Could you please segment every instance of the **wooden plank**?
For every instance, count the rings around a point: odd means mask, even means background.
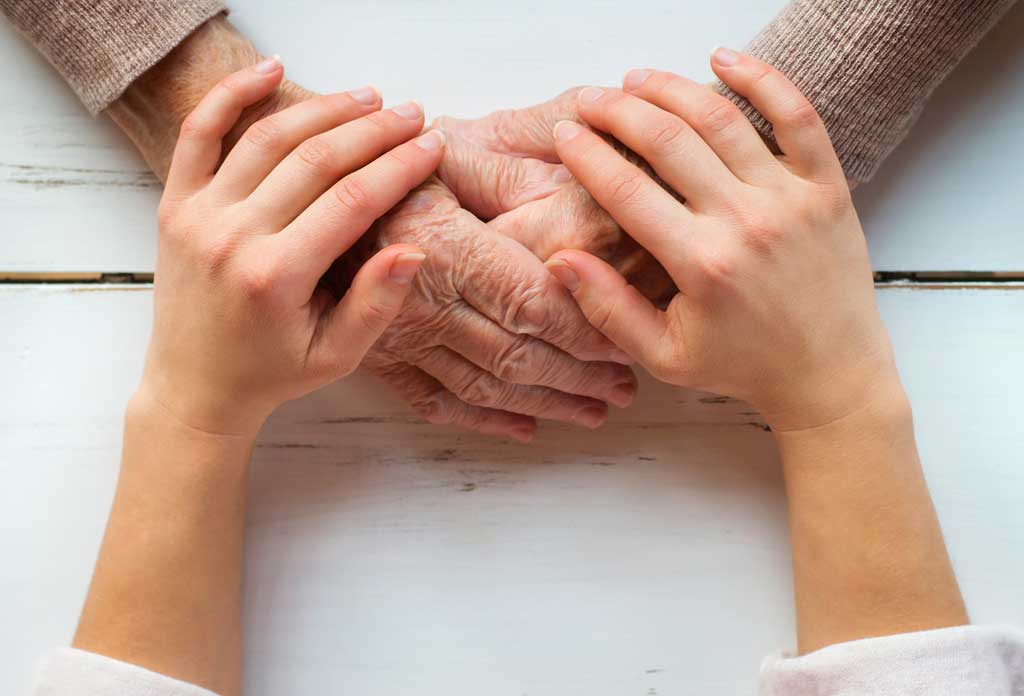
[[[362,376],[282,407],[260,437],[252,479],[245,609],[248,694],[350,692],[494,694],[752,693],[761,655],[792,644],[792,612],[783,492],[771,437],[744,403],[666,387],[644,378],[638,403],[596,433],[546,426],[533,446],[521,446],[423,425],[370,379]],[[117,470],[121,412],[140,372],[148,329],[150,292],[147,286],[0,286],[0,385],[0,470],[6,483],[0,494],[0,613],[14,630],[0,633],[0,652],[8,656],[0,691],[23,694],[35,656],[70,637],[103,527]],[[976,622],[1024,623],[1018,588],[1024,585],[1024,474],[1018,454],[1024,447],[1018,404],[1023,388],[1024,284],[960,288],[887,286],[877,293],[916,412],[921,451],[965,595]]]
[[[424,3],[417,0],[395,0],[382,12],[379,5],[326,2],[270,3],[238,0],[231,16],[265,51],[285,55],[289,75],[314,88],[329,91],[373,82],[383,88],[388,104],[415,97],[424,100],[429,114],[481,115],[495,109],[539,102],[580,83],[616,83],[628,66],[655,65],[710,80],[705,56],[711,43],[741,46],[783,5],[783,0],[739,0],[735,2],[679,4],[678,0],[644,0],[625,6],[611,1],[551,4],[532,0],[505,6],[474,2]],[[1024,7],[1018,7],[936,95],[907,144],[895,153],[881,177],[858,194],[876,268],[883,270],[1024,270],[1024,236],[1021,232],[1024,146],[1016,116],[1024,107],[1024,44],[1016,40],[1024,31]],[[7,24],[0,25],[0,60],[15,68],[0,99],[0,199],[5,244],[0,253],[0,270],[27,272],[151,272],[155,253],[153,215],[160,188],[126,140],[105,119],[91,120],[57,76]]]

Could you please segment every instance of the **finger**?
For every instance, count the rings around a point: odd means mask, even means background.
[[[574,185],[542,201],[528,203],[489,222],[489,227],[518,241],[542,260],[546,260],[557,251],[568,248],[591,249],[600,258],[614,267],[645,296],[657,304],[662,303],[676,293],[676,286],[667,272],[646,250],[620,228],[583,188]]]
[[[526,334],[513,334],[468,307],[455,321],[451,322],[438,338],[441,343],[499,379],[512,384],[543,386],[567,393],[606,401],[623,408],[631,405],[637,389],[636,378],[628,367],[617,363],[581,361],[543,341]]]
[[[432,376],[464,402],[474,406],[501,410],[541,418],[567,422],[593,429],[602,426],[608,417],[607,405],[599,400],[568,394],[544,387],[511,384],[498,378],[445,347],[435,347],[425,351],[417,361],[417,366]]]
[[[547,273],[539,259],[513,240],[493,232],[463,210],[462,215],[481,228],[474,246],[469,253],[468,261],[455,270],[456,289],[461,297],[481,314],[513,334],[528,334],[564,351],[578,360],[591,361],[609,361],[628,365],[632,360],[588,324],[576,304],[565,290]]]
[[[166,190],[172,193],[184,193],[205,185],[213,175],[220,160],[222,140],[232,128],[245,108],[264,98],[276,89],[283,77],[283,67],[278,56],[274,56],[228,76],[216,84],[182,123],[168,175]]]
[[[435,177],[406,199],[383,223],[380,232],[382,240],[420,238],[443,252],[432,256],[431,267],[432,275],[443,279],[458,296],[482,315],[511,333],[532,335],[568,353],[579,360],[604,360],[626,364],[632,360],[588,324],[569,294],[550,277],[537,257],[519,243],[494,231],[460,206],[449,190]]]
[[[735,178],[713,151],[687,123],[675,115],[643,100],[618,90],[588,87],[579,94],[580,116],[590,125],[599,130],[610,133],[645,160],[667,184],[687,200],[688,205],[697,208],[706,208],[722,204],[729,196],[736,182]]]
[[[749,121],[733,103],[705,86],[673,73],[649,70],[631,70],[624,78],[623,87],[625,91],[678,116],[687,122],[737,177],[750,183],[770,181],[779,175],[781,166]]]
[[[421,131],[423,122],[422,108],[413,101],[394,108],[370,114],[305,140],[266,176],[249,198],[249,203],[265,213],[266,222],[277,229],[289,223],[341,178],[368,164],[389,150],[408,140]]]
[[[218,187],[237,200],[249,195],[285,157],[305,140],[372,112],[379,110],[381,102],[379,93],[372,85],[348,92],[317,96],[266,117],[252,124],[228,154],[218,171]]]
[[[478,119],[455,119],[447,116],[435,119],[433,126],[445,129],[449,133],[493,152],[520,157],[529,157],[556,164],[558,160],[552,136],[552,131],[556,123],[563,120],[578,120],[576,100],[579,88],[567,91],[551,100],[528,108],[498,111]]]
[[[403,363],[382,368],[371,368],[421,415],[430,423],[440,425],[452,425],[484,434],[510,437],[520,442],[527,443],[535,436],[536,420],[531,417],[499,410],[472,406],[462,401],[431,376],[414,366]]]
[[[319,280],[335,260],[355,242],[375,221],[404,198],[407,193],[426,179],[436,167],[442,156],[444,144],[443,133],[431,131],[386,153],[363,168],[345,177],[326,192],[281,233],[272,238],[283,260],[283,266],[296,277],[295,287],[298,298],[308,298]]]
[[[667,332],[667,317],[610,266],[596,257],[580,250],[564,250],[555,254],[546,264],[550,272],[570,291],[591,324],[647,368],[661,363],[657,358]]]
[[[638,168],[618,155],[612,147],[594,133],[571,122],[562,122],[556,125],[556,142],[563,161],[581,184],[624,230],[643,246],[664,266],[678,286],[685,287],[687,247],[692,245],[694,215]]]
[[[367,352],[398,314],[411,288],[412,281],[426,257],[418,248],[406,245],[394,245],[379,252],[364,264],[355,277],[348,291],[334,307],[321,315],[321,328],[310,350],[309,362],[315,370],[323,370],[335,379],[345,376],[357,368]]]
[[[568,171],[562,164],[552,164],[533,158],[515,157],[491,151],[445,131],[448,136],[445,155],[438,170],[438,175],[457,197],[463,207],[486,221],[530,202],[544,198],[562,189],[572,179]]]
[[[789,165],[800,175],[807,177],[843,177],[841,168],[825,127],[813,106],[793,83],[776,69],[757,59],[725,48],[717,48],[713,53],[711,63],[713,71],[726,85],[745,98],[772,124],[774,136]]]

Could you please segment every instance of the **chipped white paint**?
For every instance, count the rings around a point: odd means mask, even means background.
[[[792,643],[792,613],[783,492],[770,436],[745,404],[665,387],[645,378],[638,403],[596,433],[546,426],[533,446],[515,445],[424,425],[368,378],[361,376],[281,408],[261,435],[252,478],[245,608],[247,694],[328,693],[566,694],[751,694],[760,655]],[[0,612],[8,629],[0,633],[0,693],[24,694],[33,657],[70,637],[103,527],[117,469],[121,410],[138,377],[148,330],[150,291],[94,286],[0,286],[0,473],[5,483],[0,494]],[[1018,403],[1024,387],[1023,285],[936,290],[887,287],[877,293],[915,409],[921,450],[954,560],[975,621],[1024,624],[1019,588],[1024,587],[1024,470],[1019,454],[1024,448]]]
[[[617,0],[582,3],[521,2],[510,5],[459,0],[445,3],[399,0],[384,3],[235,1],[232,17],[265,51],[283,54],[290,76],[318,90],[338,90],[373,82],[382,88],[389,103],[419,97],[431,114],[479,115],[495,109],[537,103],[579,83],[615,84],[628,67],[651,64],[710,80],[705,57],[711,44],[741,46],[784,4],[784,0],[735,0],[723,3],[642,0],[625,5]],[[858,193],[877,270],[1024,270],[1024,236],[1021,232],[1024,146],[1019,119],[1024,100],[1024,8],[1019,6],[936,95],[908,142],[893,157],[878,179]],[[0,253],[0,271],[150,271],[154,262],[153,215],[159,189],[125,139],[104,119],[92,121],[55,74],[9,26],[0,23],[0,60],[8,69],[7,88],[0,93],[0,205],[4,245]]]

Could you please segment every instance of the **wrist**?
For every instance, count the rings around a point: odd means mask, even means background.
[[[800,473],[807,468],[809,463],[817,462],[829,469],[836,461],[854,461],[855,458],[833,456],[838,452],[850,452],[860,449],[867,443],[876,442],[891,445],[901,441],[913,445],[913,417],[910,402],[898,379],[880,382],[872,387],[867,398],[849,409],[841,416],[822,424],[806,428],[773,430],[787,475]],[[789,456],[798,453],[812,452],[818,456]],[[915,457],[912,462],[917,466]]]
[[[126,424],[138,425],[148,430],[153,430],[221,447],[250,449],[263,423],[272,409],[241,411],[236,401],[234,410],[226,403],[227,399],[220,399],[194,391],[184,394],[168,389],[167,385],[146,374],[126,406]]]

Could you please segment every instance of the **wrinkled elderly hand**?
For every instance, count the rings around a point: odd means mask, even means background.
[[[608,262],[645,295],[656,302],[667,302],[675,292],[675,286],[661,265],[616,224],[559,162],[552,135],[554,124],[562,120],[579,121],[577,99],[579,88],[574,88],[545,103],[524,109],[500,111],[480,119],[468,120],[440,117],[432,125],[445,129],[448,145],[438,174],[464,207],[488,223],[493,229],[520,242],[543,260],[560,249],[572,248],[585,250]],[[641,159],[616,142],[616,147],[631,160],[653,173]]]
[[[374,249],[396,243],[415,244],[428,254],[400,315],[365,358],[363,365],[386,381],[430,421],[528,441],[534,435],[537,417],[570,422],[591,428],[599,427],[607,418],[607,402],[624,408],[633,400],[637,381],[629,368],[611,361],[630,362],[629,358],[589,325],[570,295],[550,274],[535,255],[512,239],[497,233],[463,208],[442,182],[433,178],[377,223],[370,235]],[[338,267],[336,278],[343,287],[345,271]]]

